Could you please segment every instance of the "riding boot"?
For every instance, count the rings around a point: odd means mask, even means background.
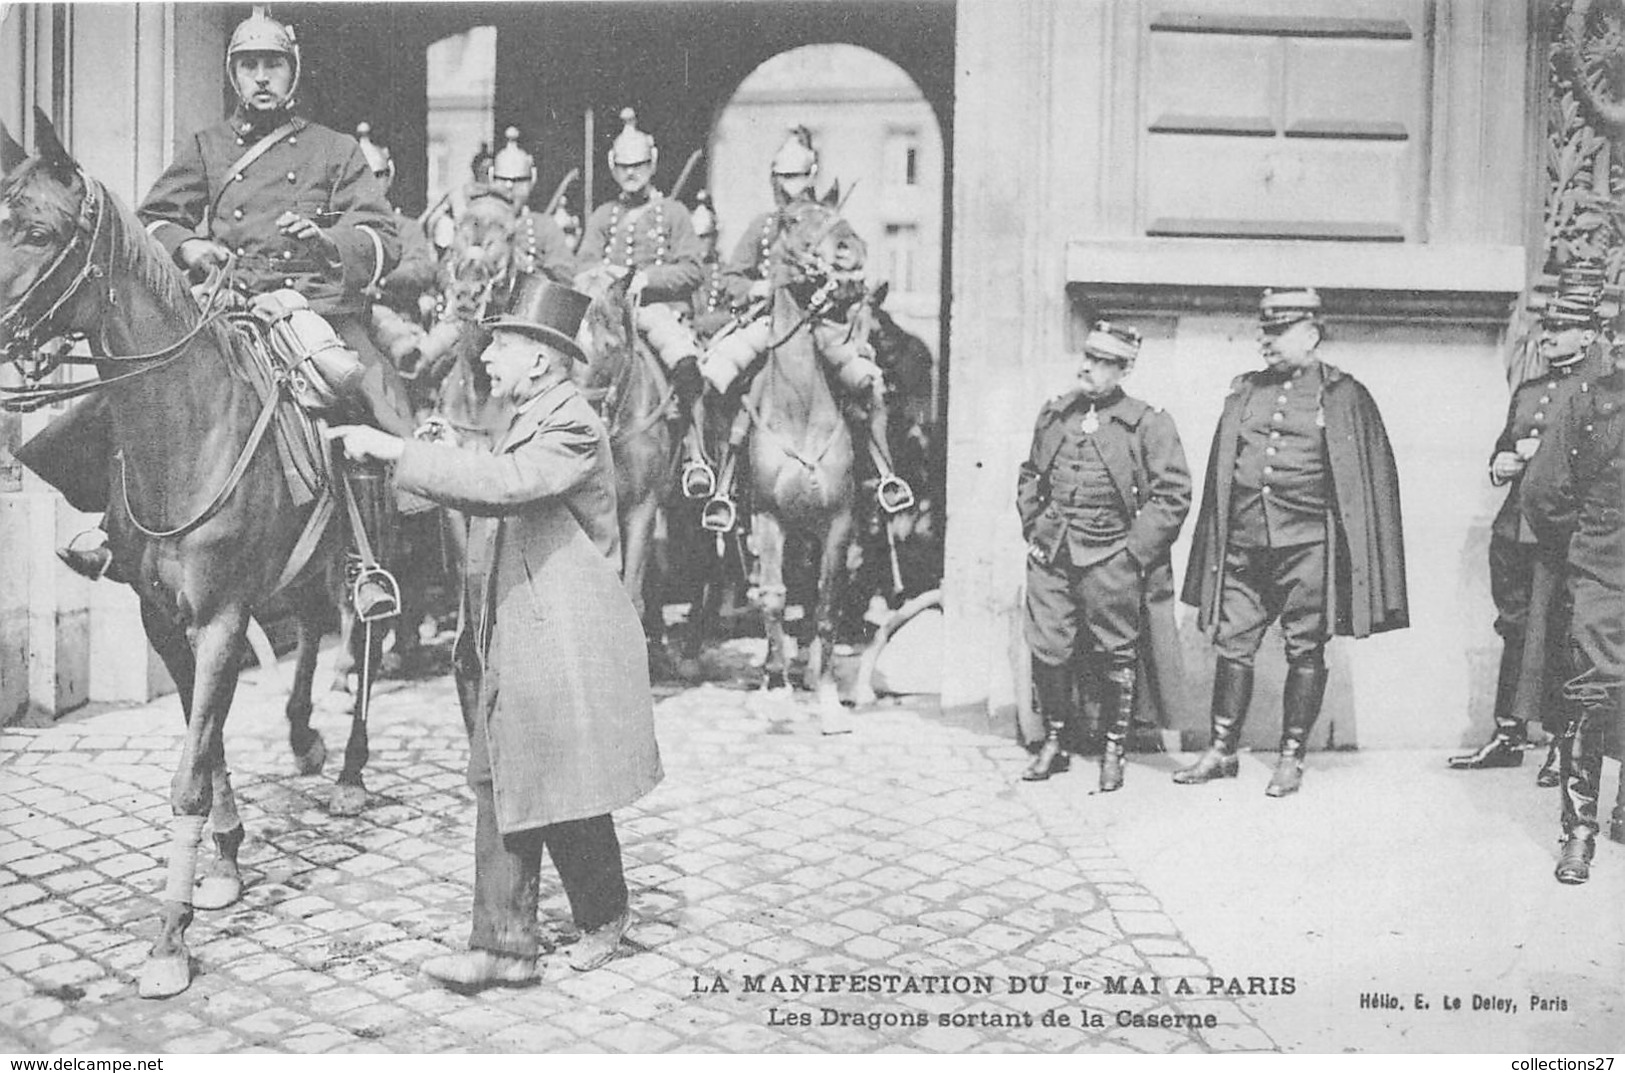
[[[1491,738],[1474,752],[1448,758],[1448,767],[1459,770],[1471,770],[1520,766],[1523,761],[1523,747],[1526,742],[1526,726],[1523,720],[1511,714],[1513,697],[1517,688],[1524,648],[1521,636],[1509,636],[1504,644],[1500,662],[1494,712],[1495,727]]]
[[[1266,790],[1266,796],[1281,797],[1296,793],[1301,787],[1304,757],[1310,732],[1320,712],[1328,675],[1324,662],[1317,661],[1289,664],[1283,696],[1283,725],[1278,763]]]
[[[362,531],[351,535],[354,546],[351,568],[352,600],[355,612],[362,621],[374,621],[394,615],[399,611],[399,586],[383,565],[391,556],[390,539],[392,535],[394,507],[392,491],[382,470],[374,467],[351,468],[344,479],[354,500]],[[367,551],[372,561],[367,561]]]
[[[1580,711],[1577,717],[1564,731],[1561,747],[1561,820],[1563,833],[1559,859],[1554,874],[1558,881],[1567,884],[1582,884],[1588,880],[1598,829],[1598,802],[1602,772],[1604,725],[1603,712],[1588,708]]]
[[[1137,669],[1134,662],[1112,666],[1105,676],[1107,687],[1102,705],[1107,723],[1104,745],[1100,763],[1099,788],[1101,792],[1112,792],[1122,787],[1124,780],[1124,760],[1127,740],[1134,708],[1137,679]]]
[[[1043,781],[1070,768],[1070,756],[1064,737],[1072,720],[1072,675],[1070,664],[1050,665],[1034,659],[1032,663],[1033,684],[1041,712],[1046,720],[1046,737],[1037,755],[1021,776],[1024,781]]]
[[[915,495],[909,484],[895,472],[889,449],[889,417],[882,390],[875,390],[869,406],[869,430],[870,450],[880,476],[876,491],[877,500],[882,510],[888,514],[898,513],[914,505]]]
[[[748,411],[741,405],[731,426],[728,442],[725,447],[714,493],[702,509],[701,526],[709,532],[726,533],[732,531],[737,523],[737,504],[734,498],[734,486],[738,455],[749,429],[750,420]]]
[[[1178,784],[1197,784],[1224,777],[1235,777],[1239,769],[1236,747],[1251,699],[1254,679],[1254,668],[1220,658],[1216,665],[1210,718],[1211,726],[1211,745],[1196,762],[1175,772],[1172,779]]]
[[[113,563],[113,556],[105,530],[97,527],[75,535],[67,544],[56,551],[58,558],[77,574],[92,581],[111,576],[114,581],[122,579],[110,573]]]

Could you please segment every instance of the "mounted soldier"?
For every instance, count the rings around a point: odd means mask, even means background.
[[[152,237],[182,267],[197,276],[214,269],[226,271],[233,286],[251,297],[251,307],[299,324],[297,345],[331,365],[327,379],[346,396],[342,401],[393,434],[411,436],[414,427],[399,374],[374,345],[367,331],[368,292],[398,263],[397,223],[371,166],[356,140],[295,113],[296,95],[302,67],[294,31],[258,8],[233,31],[224,64],[239,103],[231,116],[192,135],[136,212]],[[115,566],[103,533],[100,542],[73,542],[58,554],[75,571],[95,579]],[[395,597],[373,582],[356,593],[358,610],[367,617],[388,614]],[[367,501],[359,510],[371,529],[384,518],[387,504]],[[380,479],[357,482],[363,496],[384,490]]]
[[[837,243],[826,265],[818,266],[825,279],[804,280],[806,267],[789,265],[783,240],[799,206],[819,201],[815,188],[819,160],[808,129],[797,126],[770,161],[770,180],[777,209],[752,219],[723,272],[730,302],[738,311],[736,327],[719,332],[708,347],[702,370],[716,395],[744,395],[774,341],[766,311],[773,288],[801,281],[830,294],[813,313],[813,332],[820,341],[818,352],[832,369],[844,395],[862,400],[868,415],[867,441],[881,479],[875,492],[881,508],[889,514],[906,509],[915,502],[911,487],[895,473],[888,446],[888,420],[883,372],[875,362],[852,348],[822,344],[850,335],[849,312],[864,296],[862,243]],[[736,513],[732,498],[733,457],[749,429],[745,409],[735,418],[722,465],[722,486],[705,509],[706,528],[727,529]]]
[[[594,210],[585,227],[578,257],[581,273],[616,279],[631,275],[627,296],[637,310],[635,327],[666,372],[677,398],[679,415],[672,432],[686,445],[682,485],[687,498],[706,498],[715,492],[715,475],[704,456],[694,425],[694,407],[705,386],[699,368],[699,344],[689,320],[691,296],[702,280],[702,249],[687,208],[651,185],[658,161],[658,149],[652,136],[638,129],[635,111],[627,107],[621,113],[623,125],[608,154],[608,163],[621,194]]]
[[[534,156],[518,144],[520,133],[517,127],[509,126],[504,133],[506,144],[493,157],[490,173],[490,186],[505,196],[518,210],[513,239],[515,294],[519,279],[538,271],[554,282],[569,285],[577,272],[576,258],[569,240],[554,216],[532,210],[530,203],[537,178],[537,168]]]
[[[701,262],[704,273],[701,284],[694,291],[692,301],[693,321],[696,333],[702,341],[707,341],[732,319],[724,264],[720,256],[718,223],[709,193],[703,190],[696,195],[696,204],[691,216],[695,232],[703,248]]]

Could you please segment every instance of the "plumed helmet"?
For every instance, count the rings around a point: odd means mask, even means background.
[[[1141,335],[1136,329],[1102,320],[1094,323],[1085,340],[1084,353],[1094,358],[1116,363],[1126,368],[1133,368],[1141,346]]]
[[[481,142],[479,148],[471,159],[470,167],[474,183],[488,183],[492,180],[493,154],[488,143]]]
[[[804,125],[791,128],[791,132],[772,159],[770,167],[772,175],[810,175],[816,173],[818,166],[818,155],[813,146],[811,133]]]
[[[497,151],[492,162],[491,179],[522,182],[535,180],[537,172],[534,156],[518,145],[520,130],[513,125],[504,130],[505,145]]]
[[[394,174],[394,166],[389,150],[376,144],[371,137],[372,130],[370,123],[363,121],[356,126],[355,133],[360,149],[374,175],[383,178],[392,178]]]
[[[636,112],[628,106],[619,113],[624,126],[612,144],[608,157],[611,166],[628,166],[646,163],[655,164],[658,151],[653,137],[638,128]]]
[[[297,39],[292,28],[271,17],[264,6],[256,5],[249,16],[236,27],[228,43],[226,62],[228,81],[236,85],[231,69],[232,61],[238,54],[252,52],[266,52],[279,53],[288,57],[293,69],[293,76],[290,97],[297,89],[302,67]]]
[[[699,238],[706,238],[715,235],[717,231],[717,220],[711,205],[711,199],[708,191],[701,190],[696,196],[696,203],[691,215],[694,232]]]

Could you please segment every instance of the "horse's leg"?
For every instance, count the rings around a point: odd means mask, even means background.
[[[213,802],[214,773],[223,755],[223,729],[237,681],[240,647],[248,613],[244,606],[227,607],[197,628],[194,646],[196,672],[191,712],[181,758],[172,783],[171,800],[173,820],[161,926],[140,975],[139,992],[142,997],[167,997],[186,989],[190,982],[190,956],[185,941],[185,930],[192,920],[198,843]]]
[[[771,514],[757,513],[753,525],[753,536],[757,543],[757,601],[762,613],[767,649],[764,664],[763,688],[767,690],[782,690],[787,688],[784,620],[786,601],[786,588],[783,575],[784,531],[778,519]]]
[[[379,676],[383,640],[387,627],[385,623],[373,623],[370,628],[351,615],[352,626],[347,650],[358,669],[358,683],[351,708],[351,727],[345,750],[344,764],[329,798],[329,812],[334,815],[349,816],[357,815],[365,808],[366,798],[363,771],[370,754],[365,706],[369,706],[373,687]]]
[[[623,535],[624,567],[623,582],[644,626],[647,654],[651,676],[663,671],[663,651],[660,647],[664,631],[663,610],[658,599],[649,600],[645,590],[649,577],[658,504],[654,496],[650,495],[634,506],[624,519]]]
[[[335,656],[330,691],[340,693],[350,693],[349,676],[356,670],[357,662],[353,643],[356,631],[355,617],[348,596],[348,586],[341,589],[338,599],[339,621],[339,642]]]
[[[848,507],[831,519],[822,544],[814,619],[815,627],[809,649],[805,680],[817,693],[822,732],[826,734],[847,733],[852,729],[840,699],[833,666],[833,651],[837,617],[846,580],[846,563],[853,525],[852,512]]]
[[[285,710],[289,731],[289,742],[299,775],[319,774],[324,766],[327,754],[325,744],[319,732],[311,728],[314,680],[322,633],[321,620],[323,616],[325,595],[316,585],[309,585],[293,594],[297,631],[296,658],[292,685]]]

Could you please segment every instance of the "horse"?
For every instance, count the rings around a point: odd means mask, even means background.
[[[237,901],[243,884],[236,856],[245,836],[225,762],[223,735],[239,673],[245,630],[252,612],[279,588],[286,588],[305,624],[327,600],[318,569],[343,549],[340,531],[308,506],[295,501],[269,430],[282,389],[261,392],[249,347],[216,308],[200,309],[184,277],[126,206],[73,161],[44,113],[36,110],[36,155],[30,156],[0,125],[0,353],[24,372],[24,386],[7,389],[10,407],[24,409],[94,393],[93,410],[73,415],[104,417],[107,453],[78,458],[59,450],[69,439],[35,438],[36,465],[64,483],[106,497],[109,542],[139,599],[144,630],[177,686],[188,729],[171,787],[171,842],[159,933],[140,971],[139,990],[143,997],[165,997],[186,990],[192,976],[185,934],[195,908],[220,908]],[[99,380],[69,385],[43,383],[67,353],[49,342],[74,335],[87,339]],[[289,740],[302,772],[318,771],[326,753],[319,736],[290,701]],[[356,718],[340,781],[358,778],[366,753],[364,722]],[[198,845],[206,820],[212,827],[217,856],[197,884]],[[289,577],[296,549],[313,545],[307,569]],[[90,476],[88,461],[105,459],[111,471]],[[301,647],[311,640],[302,624]]]
[[[753,424],[747,452],[747,489],[752,511],[751,541],[756,557],[754,587],[768,642],[761,687],[767,692],[788,690],[784,630],[786,537],[792,536],[819,550],[817,594],[805,617],[813,622],[803,683],[816,691],[823,732],[839,733],[846,729],[832,662],[836,615],[854,526],[854,438],[828,380],[821,353],[840,346],[868,356],[868,304],[851,302],[846,325],[821,318],[833,273],[833,250],[844,247],[857,253],[860,264],[865,244],[839,213],[835,189],[822,199],[795,203],[784,209],[782,239],[787,271],[775,281],[768,309],[771,344],[765,366],[743,400]]]
[[[582,335],[587,362],[577,379],[587,397],[595,403],[608,428],[616,474],[617,509],[623,556],[622,581],[643,622],[652,661],[663,656],[664,619],[661,598],[650,594],[657,517],[676,478],[677,442],[670,422],[676,399],[670,382],[634,328],[635,309],[628,299],[629,274],[613,280],[601,273],[587,273],[577,279],[593,299],[584,319]]]

